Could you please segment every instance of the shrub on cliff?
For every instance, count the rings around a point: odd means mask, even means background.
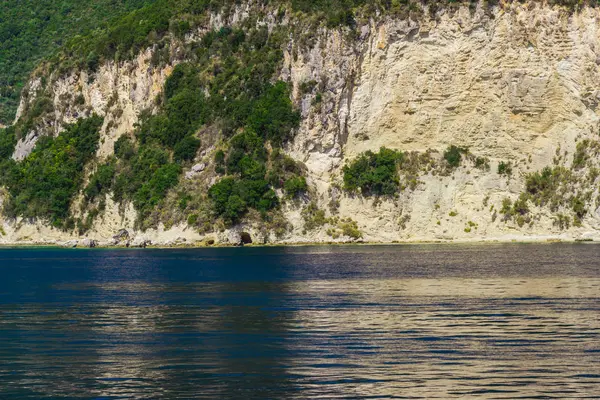
[[[72,199],[80,189],[85,165],[94,155],[98,146],[99,132],[103,119],[97,116],[93,116],[69,126],[56,138],[44,137],[40,139],[32,153],[21,162],[15,164],[15,167],[8,170],[4,180],[10,195],[5,210],[12,217],[20,216],[26,218],[40,218],[49,222],[55,227],[66,228]]]
[[[136,192],[133,201],[134,201],[134,205],[142,217],[151,211],[166,195],[168,190],[176,185],[181,172],[181,168],[178,164],[168,163],[159,167],[152,176],[149,181],[145,182]]]
[[[296,197],[300,194],[305,192],[309,189],[305,178],[301,176],[295,176],[286,181],[284,185],[284,188],[288,196],[288,197],[292,198]]]
[[[498,164],[498,168],[497,171],[499,175],[503,175],[508,176],[512,175],[512,166],[510,162],[506,162],[502,161]]]
[[[201,144],[200,140],[192,136],[187,136],[175,145],[174,150],[174,159],[177,161],[189,161],[193,160]]]
[[[119,138],[114,144],[114,153],[117,158],[123,160],[128,160],[132,158],[135,154],[135,147],[130,138],[124,135]]]
[[[225,219],[225,221],[231,224],[238,222],[247,210],[248,205],[246,201],[239,195],[240,191],[234,178],[228,177],[230,178],[225,178],[211,187],[208,192],[209,198],[213,201],[214,209],[217,214]]]
[[[343,168],[344,189],[351,192],[359,192],[366,196],[376,195],[377,196],[393,196],[399,189],[398,163],[403,160],[403,153],[382,147],[378,153],[373,153],[371,150],[364,153]]]
[[[289,89],[286,83],[280,81],[273,85],[269,85],[266,89],[264,94],[253,104],[252,109],[247,121],[247,127],[253,131],[259,133],[267,140],[278,146],[284,142],[291,138],[291,133],[299,124],[300,118],[300,114],[293,109],[290,98]]]
[[[454,145],[450,145],[444,153],[444,157],[449,167],[453,169],[458,167],[461,163],[462,159],[462,154],[466,154],[467,150],[464,148],[458,147]]]
[[[98,167],[97,171],[90,177],[90,181],[85,190],[84,193],[86,200],[93,201],[97,197],[108,192],[112,186],[115,173],[115,164],[113,160],[111,160],[106,163]]]

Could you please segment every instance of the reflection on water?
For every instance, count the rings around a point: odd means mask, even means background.
[[[0,366],[0,399],[15,399],[65,396],[91,398],[453,398],[597,398],[600,393],[600,268],[600,247],[591,245],[346,247],[291,249],[235,249],[149,252],[129,251],[98,251],[0,250]]]
[[[595,304],[600,293],[600,279],[580,281],[570,278],[525,281],[510,279],[471,280],[467,279],[429,279],[344,282],[344,287],[334,287],[331,281],[300,284],[298,290],[316,297],[329,306],[324,309],[316,307],[299,311],[296,317],[309,334],[294,349],[295,354],[306,354],[293,359],[291,371],[305,376],[313,384],[306,387],[310,394],[323,394],[322,380],[333,382],[341,376],[346,378],[344,391],[351,390],[356,397],[377,395],[383,397],[398,395],[424,398],[483,395],[496,398],[532,397],[551,393],[559,398],[588,396],[597,397],[600,389],[600,368],[597,363],[600,346],[600,304]],[[326,394],[334,395],[337,389],[333,389]]]

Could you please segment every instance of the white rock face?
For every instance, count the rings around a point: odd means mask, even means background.
[[[98,242],[96,240],[87,238],[81,242],[82,247],[90,248],[94,248],[98,246]]]
[[[155,98],[162,90],[164,82],[172,70],[172,65],[161,69],[152,67],[150,61],[152,54],[149,49],[131,61],[119,63],[112,62],[101,66],[96,74],[91,77],[85,72],[71,74],[56,80],[52,87],[54,108],[53,118],[47,122],[46,131],[55,136],[61,132],[66,124],[73,123],[78,119],[95,113],[106,118],[101,129],[102,139],[98,153],[100,159],[113,154],[114,143],[122,134],[131,133],[141,111],[152,106]],[[32,151],[40,135],[38,132],[29,132],[17,145],[13,159],[20,160],[24,158]],[[34,79],[25,89],[26,96],[22,98],[17,115],[18,119],[25,108],[35,100],[41,84],[39,79]],[[82,98],[83,102],[79,103],[76,98]]]
[[[343,32],[322,29],[315,33],[316,45],[293,52],[293,38],[285,53],[280,78],[292,82],[294,100],[302,114],[302,125],[286,150],[291,157],[306,164],[308,179],[320,208],[328,211],[331,200],[338,203],[337,216],[356,221],[365,241],[502,240],[599,239],[600,213],[595,204],[598,182],[591,182],[594,192],[581,227],[562,230],[554,224],[556,217],[545,209],[531,206],[535,224],[521,226],[492,216],[505,197],[515,200],[524,187],[524,175],[553,164],[553,159],[558,153],[569,166],[578,141],[587,138],[597,140],[599,132],[600,74],[600,9],[585,8],[574,14],[536,2],[529,4],[511,4],[502,8],[469,10],[465,7],[420,21],[387,19],[360,26],[358,38],[350,40]],[[98,157],[111,156],[114,142],[123,134],[131,134],[140,111],[152,105],[173,66],[157,69],[149,67],[150,51],[129,63],[104,65],[93,80],[81,73],[58,80],[54,89],[56,111],[54,133],[89,110],[106,116]],[[490,158],[490,171],[482,171],[465,164],[450,176],[423,174],[414,190],[403,190],[395,200],[378,200],[347,195],[331,184],[340,185],[343,165],[364,151],[386,147],[403,151],[438,150],[438,156],[451,144],[466,147],[475,155]],[[268,240],[292,243],[350,240],[343,235],[334,240],[326,231],[331,225],[306,233],[300,211],[306,202],[283,207],[292,228],[279,238],[270,232]],[[101,242],[109,239],[121,228],[127,228],[135,238],[135,212],[130,205],[124,212],[109,200],[106,213],[95,224],[89,236]],[[143,234],[154,244],[173,242],[180,237],[193,244],[206,238],[183,224],[162,228]],[[6,233],[14,241],[64,238],[49,228],[24,223]],[[251,225],[209,234],[221,243],[238,243],[240,231],[247,232],[254,238],[264,237],[257,226]],[[227,21],[214,15],[209,24],[216,27],[247,18],[249,11],[242,7]],[[32,149],[33,132],[19,143],[15,157],[22,158]],[[499,161],[512,161],[514,171],[510,180],[496,173]],[[84,106],[60,101],[61,96],[82,93]],[[320,84],[311,94],[301,94],[300,84],[313,80]],[[185,174],[189,180],[204,172],[207,166],[202,162]],[[28,92],[34,93],[39,82],[33,81]],[[186,39],[197,41],[202,30]],[[21,102],[32,102],[33,94]],[[316,101],[318,90],[322,101]]]
[[[197,164],[192,167],[192,171],[198,173],[204,171],[206,167],[206,164],[202,163],[198,164]]]
[[[129,247],[138,248],[146,248],[146,247],[151,245],[152,241],[144,237],[137,237],[129,243]]]
[[[186,179],[192,179],[197,176],[203,171],[207,168],[205,163],[201,163],[193,166],[190,171],[186,172]]]
[[[15,161],[21,161],[27,157],[34,149],[38,139],[40,135],[35,129],[27,134],[25,138],[19,140],[15,147],[15,150],[12,157]]]
[[[290,151],[295,158],[304,161],[321,196],[324,209],[330,198],[331,180],[340,183],[341,165],[367,150],[377,151],[381,146],[404,151],[444,150],[451,144],[467,147],[476,155],[491,159],[490,172],[461,168],[451,177],[422,176],[417,190],[403,192],[397,201],[375,202],[371,199],[341,196],[339,214],[356,220],[366,239],[374,241],[419,240],[466,240],[531,238],[540,239],[562,235],[550,215],[542,216],[532,227],[492,220],[489,207],[494,204],[498,209],[503,198],[515,199],[523,189],[523,174],[551,165],[558,148],[570,163],[578,139],[597,138],[599,130],[598,97],[600,42],[598,28],[599,10],[587,8],[571,16],[558,8],[534,5],[512,5],[505,10],[495,9],[491,17],[480,7],[473,13],[464,7],[452,15],[445,13],[438,20],[410,21],[391,20],[362,27],[360,40],[349,43],[334,33],[320,36],[322,42],[295,60],[288,54],[284,75],[299,83],[326,75],[328,82],[320,112],[302,99],[303,125]],[[495,172],[500,161],[510,161],[517,166],[509,182]],[[598,213],[592,213],[585,222],[597,227]],[[470,221],[478,226],[467,233]],[[448,216],[451,211],[457,212],[456,218]]]
[[[334,33],[327,36],[312,51],[295,61],[288,57],[291,79],[298,83],[326,74],[329,82],[324,98],[323,112],[306,111],[307,117],[293,150],[316,172],[329,172],[343,157],[350,158],[367,149],[377,150],[381,145],[404,150],[444,149],[449,143],[464,145],[484,156],[505,159],[531,153],[537,166],[547,165],[547,152],[560,144],[573,145],[574,136],[594,133],[598,126],[598,117],[596,113],[599,46],[597,27],[598,10],[587,9],[570,17],[557,9],[539,6],[528,9],[524,6],[513,5],[511,10],[499,11],[491,18],[481,9],[472,14],[464,7],[453,15],[443,14],[439,22],[427,21],[418,22],[389,20],[382,24],[363,27],[371,33],[361,41],[349,44]]]

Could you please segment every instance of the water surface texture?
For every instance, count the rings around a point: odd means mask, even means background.
[[[493,245],[332,247],[171,250],[0,250],[0,399],[81,398],[181,399],[186,398],[245,399],[370,398],[600,398],[600,246],[579,244],[531,245]]]

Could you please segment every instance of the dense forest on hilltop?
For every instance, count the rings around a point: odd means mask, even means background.
[[[41,59],[48,56],[77,35],[87,35],[92,36],[97,29],[108,29],[112,22],[130,12],[153,2],[155,0],[95,0],[91,1],[71,0],[3,0],[0,4],[0,124],[10,124],[14,117],[21,90],[29,75]]]
[[[204,21],[207,11],[222,11],[226,13],[231,7],[245,3],[239,0],[155,0],[151,5],[131,13],[113,24],[104,32],[81,37],[68,43],[60,57],[63,68],[69,69],[77,65],[83,65],[86,60],[95,60],[104,57],[110,59],[123,59],[138,53],[141,49],[159,41],[168,32],[181,36]],[[264,6],[279,10],[279,16],[292,15],[296,18],[295,23],[308,21],[308,25],[300,23],[301,33],[308,33],[315,25],[324,25],[330,28],[342,26],[352,29],[356,28],[359,22],[373,17],[386,15],[398,18],[418,18],[423,15],[426,8],[431,16],[445,8],[453,8],[465,3],[473,9],[480,3],[487,7],[499,4],[499,0],[336,0],[259,0],[245,2],[257,7]],[[585,5],[596,6],[599,0],[548,0],[547,3],[559,5],[574,10]],[[259,18],[258,14],[253,18]]]

